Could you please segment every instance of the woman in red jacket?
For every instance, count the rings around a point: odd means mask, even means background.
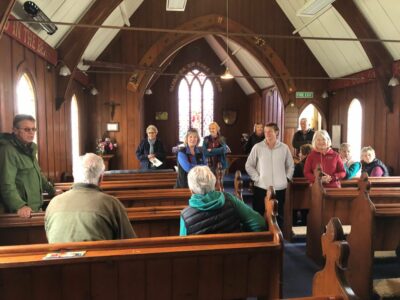
[[[319,131],[315,132],[312,142],[313,147],[313,151],[308,155],[304,168],[304,174],[311,184],[314,183],[315,178],[314,175],[314,171],[318,164],[320,165],[323,173],[322,180],[324,187],[340,187],[340,179],[344,178],[346,174],[342,160],[340,158],[339,154],[331,149],[331,140],[328,133],[324,129]]]

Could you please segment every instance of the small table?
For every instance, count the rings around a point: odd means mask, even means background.
[[[105,170],[109,170],[109,162],[114,156],[114,154],[106,154],[102,155],[102,156],[104,163],[105,167]]]

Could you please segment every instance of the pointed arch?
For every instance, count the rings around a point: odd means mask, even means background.
[[[289,101],[289,95],[296,90],[296,88],[288,70],[282,60],[273,49],[267,43],[264,39],[255,35],[251,36],[231,36],[230,38],[247,50],[260,62],[272,77],[276,78],[275,82],[285,104]],[[175,53],[184,46],[198,39],[206,36],[206,32],[195,36],[172,33],[166,34],[149,48],[149,49],[140,61],[140,66],[151,67],[156,67],[165,66],[170,56]],[[196,18],[178,27],[177,29],[188,30],[195,29],[199,31],[225,31],[227,19],[225,17],[217,15],[208,15]],[[145,90],[154,74],[148,71],[137,71],[132,75],[128,84],[128,89],[139,94],[139,98],[142,98]],[[229,19],[228,22],[232,32],[239,32],[252,33],[251,31],[239,23]]]
[[[316,129],[314,130],[326,129],[327,127],[326,117],[325,116],[322,112],[320,108],[316,103],[312,102],[310,103],[306,103],[301,107],[299,111],[299,115],[297,125],[300,128],[299,126],[301,118],[307,118],[309,123],[310,127]]]
[[[362,119],[363,112],[362,108],[361,103],[356,97],[350,103],[348,110],[347,121],[347,143],[351,144],[353,158],[356,160],[360,160],[360,154],[362,143],[362,135],[363,117]]]

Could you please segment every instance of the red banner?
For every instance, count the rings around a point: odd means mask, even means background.
[[[57,51],[49,45],[22,23],[18,21],[16,21],[14,17],[10,15],[9,19],[11,19],[14,21],[7,21],[4,31],[5,33],[19,42],[55,66],[57,63]]]

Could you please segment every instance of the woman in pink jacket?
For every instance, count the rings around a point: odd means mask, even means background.
[[[324,130],[320,130],[315,133],[312,142],[313,147],[313,151],[308,155],[304,168],[304,174],[311,184],[314,183],[315,178],[314,175],[314,171],[318,164],[320,165],[323,173],[322,180],[324,187],[340,187],[340,179],[344,178],[346,174],[342,160],[340,158],[339,154],[331,149],[331,140],[329,134]]]

